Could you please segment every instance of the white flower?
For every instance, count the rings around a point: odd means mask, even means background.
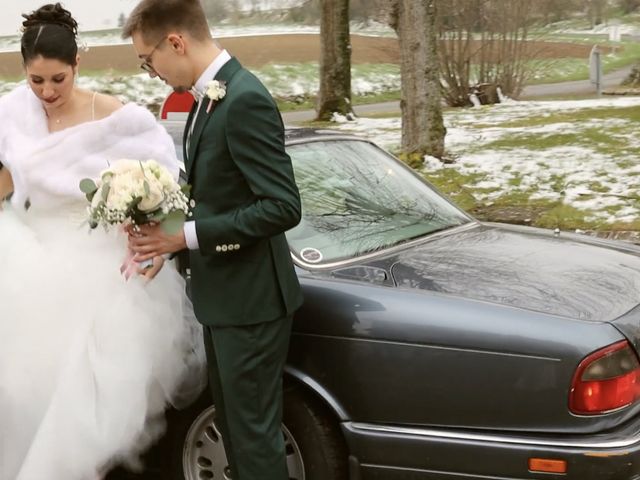
[[[144,195],[141,201],[138,206],[139,209],[144,212],[152,212],[158,209],[162,204],[165,199],[165,196],[162,187],[162,185],[157,181],[150,180],[152,181],[148,181],[149,189],[149,193]]]
[[[225,97],[226,93],[226,88],[225,84],[217,80],[210,80],[207,85],[206,96],[213,101],[218,101]]]
[[[111,173],[114,175],[118,175],[129,172],[137,170],[141,170],[141,162],[137,160],[125,159],[121,159],[112,163],[106,170],[101,173],[101,177],[103,177],[105,173]]]
[[[155,172],[160,171],[161,167],[161,166],[157,161],[153,159],[149,159],[143,163],[144,168],[149,170],[155,173]]]

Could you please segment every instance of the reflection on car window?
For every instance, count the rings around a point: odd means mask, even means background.
[[[293,164],[302,199],[303,217],[299,225],[286,234],[295,255],[312,263],[327,263],[351,258],[417,238],[433,232],[469,222],[469,217],[438,194],[382,150],[367,142],[356,140],[330,140],[293,145],[288,148]],[[313,257],[306,258],[308,252],[313,252]]]

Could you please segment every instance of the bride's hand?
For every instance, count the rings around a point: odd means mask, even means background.
[[[153,258],[153,265],[145,268],[138,268],[138,274],[143,277],[147,282],[152,280],[159,273],[163,266],[165,259],[161,256],[157,256]]]

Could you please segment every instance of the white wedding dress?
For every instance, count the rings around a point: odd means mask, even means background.
[[[170,404],[181,406],[193,399],[203,386],[204,359],[200,331],[185,293],[184,281],[169,261],[156,278],[146,284],[138,277],[126,281],[118,270],[126,252],[126,237],[116,229],[106,232],[100,228],[90,231],[85,221],[87,201],[77,186],[83,177],[96,177],[110,162],[119,158],[156,159],[178,174],[178,166],[171,140],[148,111],[130,103],[104,119],[49,134],[41,102],[24,86],[0,99],[0,162],[11,171],[16,193],[0,213],[0,480],[92,480],[116,463],[135,463],[139,453],[162,432],[164,409]]]

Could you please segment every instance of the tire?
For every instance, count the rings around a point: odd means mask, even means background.
[[[304,475],[301,480],[348,480],[348,473],[347,448],[335,418],[321,402],[295,385],[285,389],[284,396],[284,403],[283,422],[295,440],[301,453],[304,467]]]
[[[283,431],[290,480],[348,480],[348,472],[346,448],[336,421],[322,404],[296,387],[285,388],[284,397]],[[168,414],[169,427],[165,437],[155,450],[156,459],[153,463],[160,466],[154,470],[158,472],[163,480],[200,480],[209,478],[229,480],[228,466],[221,436],[213,424],[215,409],[208,394],[203,394],[201,398],[187,409],[180,411],[173,411]]]

